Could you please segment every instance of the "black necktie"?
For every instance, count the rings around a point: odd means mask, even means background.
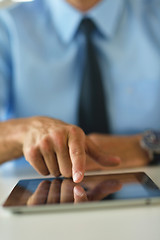
[[[84,18],[80,25],[80,31],[84,34],[85,40],[85,50],[86,56],[84,69],[81,86],[79,102],[79,125],[84,131],[87,134],[92,132],[107,133],[109,132],[108,121],[107,122],[106,112],[104,92],[102,82],[101,74],[96,55],[95,48],[92,41],[92,35],[95,30],[94,22],[87,18]]]

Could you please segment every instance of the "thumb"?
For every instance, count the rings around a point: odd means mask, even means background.
[[[102,151],[90,138],[86,138],[86,153],[95,161],[99,164],[105,166],[116,166],[120,164],[121,163],[121,159],[119,157],[115,156],[111,156],[107,154],[107,152]]]

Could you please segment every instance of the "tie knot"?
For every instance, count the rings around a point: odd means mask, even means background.
[[[93,21],[89,18],[83,18],[80,24],[80,28],[79,26],[80,31],[81,31],[86,35],[90,36],[92,34],[96,27]]]

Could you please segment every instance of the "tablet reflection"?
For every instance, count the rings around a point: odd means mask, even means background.
[[[71,179],[55,179],[51,181],[49,180],[44,180],[40,182],[34,193],[30,196],[29,197],[26,203],[26,205],[31,206],[49,204],[70,203],[78,203],[92,201],[100,201],[102,200],[111,194],[116,192],[120,190],[122,188],[122,184],[116,179],[107,180],[99,181],[95,181],[90,187],[90,184],[84,183],[78,184],[74,183]]]

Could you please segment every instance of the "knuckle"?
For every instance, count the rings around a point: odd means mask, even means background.
[[[71,125],[70,127],[70,131],[72,134],[76,134],[80,132],[82,130],[80,128],[74,125]]]
[[[64,135],[64,131],[65,132],[63,128],[60,128],[56,129],[51,132],[52,138],[56,140],[58,138]]]
[[[54,145],[59,149],[62,149],[65,145],[65,132],[62,130],[56,130],[53,134],[52,132],[52,137]]]
[[[41,174],[45,176],[49,175],[49,170],[48,172],[47,168],[45,168],[40,170],[39,169],[40,174]]]
[[[75,157],[80,157],[84,155],[85,153],[86,152],[82,149],[77,148],[73,148],[71,151],[72,155],[77,156]]]
[[[80,127],[73,125],[71,125],[69,129],[71,135],[81,137],[82,138],[83,137],[84,138],[85,137],[85,133],[84,132]]]
[[[44,137],[41,141],[40,143],[40,147],[43,151],[48,152],[50,151],[50,141],[48,137]]]
[[[61,175],[59,171],[57,170],[51,170],[50,172],[53,176],[58,177]]]
[[[70,168],[70,170],[68,169],[63,169],[61,172],[62,175],[67,178],[71,178],[72,176],[72,172]]]
[[[27,149],[26,148],[25,155],[27,159],[32,159],[33,162],[37,157],[38,147],[34,146],[33,146],[31,147]]]

